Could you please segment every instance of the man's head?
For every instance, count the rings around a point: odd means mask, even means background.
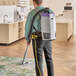
[[[34,7],[36,7],[42,5],[42,0],[33,0]]]

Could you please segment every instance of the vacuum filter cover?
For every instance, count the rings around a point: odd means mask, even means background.
[[[41,15],[41,26],[42,38],[44,40],[51,40],[51,41],[56,39],[56,27],[55,14],[54,13],[46,14],[48,13],[44,13],[42,14]]]

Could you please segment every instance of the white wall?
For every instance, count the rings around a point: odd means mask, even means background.
[[[49,7],[57,14],[61,14],[63,12],[64,6],[65,6],[67,2],[71,2],[74,9],[76,9],[76,0],[43,0],[43,5],[47,7]]]
[[[63,10],[66,3],[66,0],[43,0],[43,5],[47,6],[45,7],[50,7],[50,9],[52,9],[55,13],[57,15],[64,12],[63,11]]]
[[[76,35],[76,9],[74,12],[74,35]]]
[[[74,33],[76,36],[76,1],[75,3],[76,0],[73,0],[72,3],[73,3],[74,11]]]
[[[76,35],[76,0],[43,0],[43,5],[47,7],[49,7],[54,11],[56,15],[63,13],[64,6],[65,6],[67,2],[71,2],[74,10],[75,11],[74,14],[75,15],[74,18],[74,32]]]

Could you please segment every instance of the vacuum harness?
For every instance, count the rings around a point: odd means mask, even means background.
[[[41,32],[42,40],[51,40],[51,41],[56,39],[56,27],[55,14],[52,12],[50,12],[49,8],[45,8],[43,9],[38,11],[34,16],[31,23],[31,28],[29,32],[28,38],[28,42],[32,41],[31,40],[32,33],[32,29],[35,29],[37,34],[38,33],[41,33],[39,32],[38,32],[34,26],[33,25],[35,20],[38,15],[40,16],[41,20]]]

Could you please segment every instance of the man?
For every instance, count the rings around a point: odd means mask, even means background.
[[[48,76],[54,76],[54,70],[52,56],[52,43],[53,42],[49,41],[42,40],[42,37],[38,36],[40,37],[32,38],[33,51],[35,60],[35,62],[36,76],[43,76],[43,70],[42,66],[43,62],[43,51],[44,51],[46,63],[47,65]],[[42,0],[33,0],[33,2],[35,9],[32,10],[28,15],[25,27],[25,36],[27,43],[27,45],[30,45],[30,43],[28,43],[28,36],[31,26],[31,22],[33,18],[33,17],[37,12],[37,10],[45,9],[44,8],[42,5]],[[34,32],[36,35],[36,30],[40,32],[41,32],[41,26],[40,17],[38,16],[35,20],[34,25],[33,25],[36,29],[37,30],[33,29],[32,31],[32,35]],[[50,12],[53,12],[51,9]]]

